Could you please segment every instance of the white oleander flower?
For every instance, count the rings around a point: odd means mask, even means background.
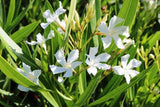
[[[130,79],[134,77],[138,74],[139,74],[139,72],[135,70],[133,70],[133,68],[138,67],[141,65],[141,61],[135,60],[137,59],[132,59],[128,64],[127,66],[127,63],[130,56],[128,53],[127,55],[125,55],[121,57],[121,61],[122,67],[118,66],[114,66],[113,69],[116,74],[120,75],[124,75],[124,76],[126,79],[127,84],[131,83],[130,82]]]
[[[127,37],[131,36],[129,34],[129,28],[126,26],[116,26],[124,21],[123,20],[123,19],[120,18],[116,16],[113,16],[110,21],[109,23],[109,27],[107,27],[105,22],[101,22],[100,27],[99,25],[98,30],[106,35],[106,37],[102,38],[102,41],[104,49],[106,49],[111,44],[112,40],[112,38],[113,38],[118,48],[123,49],[125,48],[120,37],[119,36],[119,35],[123,35]]]
[[[95,76],[97,73],[97,68],[100,69],[105,70],[110,69],[111,66],[106,64],[100,63],[103,62],[107,62],[110,57],[110,55],[106,53],[103,53],[97,56],[94,55],[96,55],[98,51],[98,47],[91,47],[89,53],[89,55],[87,55],[86,64],[89,65],[89,69],[88,67],[87,71],[89,74],[93,74]]]
[[[79,55],[79,51],[76,49],[75,51],[75,49],[71,51],[67,59],[67,61],[66,61],[63,50],[61,49],[59,49],[55,55],[56,58],[58,63],[62,65],[62,67],[58,67],[54,65],[50,65],[50,68],[54,75],[55,74],[61,73],[66,71],[66,72],[63,77],[68,77],[72,76],[72,70],[81,64],[81,62],[79,61],[74,61],[78,59]]]
[[[64,80],[63,77],[58,76],[58,81],[59,83],[63,83]]]
[[[134,45],[132,46],[136,47],[135,42],[135,41],[129,38],[130,39],[124,38],[123,41],[125,49],[129,47],[130,45]]]
[[[43,13],[43,17],[46,18],[47,23],[42,23],[40,24],[43,29],[45,29],[50,23],[54,22],[59,24],[60,19],[59,21],[59,15],[63,14],[66,10],[67,9],[63,9],[62,4],[59,0],[59,8],[52,14],[49,9],[47,10]]]
[[[31,71],[31,70],[30,66],[29,66],[24,63],[22,63],[23,65],[24,70],[23,70],[19,68],[17,68],[18,71],[27,78],[38,85],[39,85],[39,79],[38,79],[41,73],[41,70],[37,70]],[[18,89],[22,91],[27,92],[31,89],[26,87],[25,87],[21,85],[18,85]]]
[[[38,41],[32,41],[30,42],[26,41],[27,44],[32,45],[36,45],[37,44],[41,46],[41,44],[46,52],[47,52],[46,46],[45,42],[55,36],[54,33],[54,32],[55,31],[51,30],[48,35],[47,39],[43,38],[45,37],[43,36],[39,33],[36,35],[36,40]]]

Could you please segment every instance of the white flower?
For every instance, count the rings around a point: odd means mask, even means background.
[[[62,65],[62,67],[58,67],[54,65],[50,65],[50,68],[53,73],[54,74],[61,73],[66,71],[66,72],[63,77],[68,77],[72,76],[72,69],[73,69],[80,65],[82,63],[78,61],[74,61],[78,59],[79,55],[79,51],[76,49],[75,51],[75,49],[71,51],[68,57],[67,61],[66,61],[63,50],[61,49],[59,49],[55,55],[56,58],[58,63]]]
[[[131,45],[133,45],[135,48],[135,41],[131,39],[124,38],[123,41],[125,49],[129,47]]]
[[[48,35],[48,38],[46,39],[45,40],[44,36],[42,36],[39,32],[36,36],[36,40],[38,41],[32,41],[30,42],[26,41],[27,44],[32,45],[36,45],[37,44],[41,46],[42,45],[45,51],[47,51],[45,42],[49,39],[50,39],[55,36],[54,33],[54,32],[55,31],[51,30]]]
[[[106,37],[102,38],[102,41],[104,49],[106,49],[111,44],[112,40],[112,38],[113,38],[118,48],[123,49],[125,48],[120,37],[119,36],[120,34],[125,36],[127,37],[131,36],[129,34],[129,28],[126,26],[116,26],[124,21],[123,20],[123,19],[120,18],[116,16],[113,16],[110,21],[109,23],[109,27],[107,27],[105,22],[101,22],[100,27],[99,25],[98,30],[106,35]]]
[[[98,47],[91,47],[89,53],[89,55],[87,55],[86,64],[90,66],[89,67],[87,70],[89,74],[93,74],[95,76],[97,72],[97,68],[100,69],[105,70],[110,69],[110,65],[104,64],[99,62],[104,62],[108,61],[108,60],[110,57],[110,55],[106,53],[103,53],[97,56],[94,55],[96,55],[98,51]]]
[[[48,23],[42,23],[40,24],[43,29],[45,29],[50,23],[54,22],[59,23],[59,15],[63,14],[63,13],[67,10],[63,9],[62,4],[63,3],[59,2],[59,7],[54,13],[53,15],[48,8],[48,10],[47,10],[43,13],[43,17],[46,18],[47,22]]]
[[[63,83],[64,80],[63,77],[58,76],[58,81],[59,83]]]
[[[136,76],[139,72],[137,72],[137,71],[132,69],[132,68],[139,67],[141,65],[141,61],[135,60],[137,59],[132,59],[127,66],[127,63],[130,56],[128,53],[127,55],[125,55],[121,57],[121,61],[122,67],[118,66],[114,66],[113,69],[116,74],[120,75],[124,75],[124,76],[126,79],[127,84],[131,83],[130,82],[130,78],[132,77],[132,78]]]
[[[58,31],[60,34],[64,34],[64,31],[62,30],[65,29],[66,25],[64,20],[63,19],[60,23],[60,26],[64,28],[62,29],[63,28],[60,28],[59,26]]]
[[[29,66],[24,63],[22,63],[23,65],[24,70],[23,70],[19,68],[17,68],[18,71],[30,80],[38,85],[39,85],[39,82],[38,77],[40,76],[41,72],[41,70],[34,70],[32,73],[30,66]],[[29,88],[27,88],[21,85],[18,85],[18,89],[22,91],[27,92],[31,89]]]

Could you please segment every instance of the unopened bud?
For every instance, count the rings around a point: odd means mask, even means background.
[[[102,20],[104,22],[106,22],[108,18],[108,14],[105,14],[105,15]]]
[[[79,16],[76,10],[75,12],[75,19],[77,27],[80,29],[80,27]]]
[[[89,5],[87,10],[86,17],[87,21],[89,21],[94,17],[95,13],[94,6],[95,0],[92,0]]]
[[[153,59],[154,60],[155,60],[155,56],[153,54],[149,54],[149,57]]]
[[[75,30],[75,23],[76,23],[72,18],[71,23],[71,27],[74,32]]]
[[[64,20],[67,25],[67,19],[68,19],[66,14],[65,13]]]

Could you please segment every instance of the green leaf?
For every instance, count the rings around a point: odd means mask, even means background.
[[[8,11],[7,21],[5,25],[6,26],[8,26],[12,21],[14,16],[15,8],[15,0],[10,0],[9,13]]]
[[[8,77],[13,80],[17,83],[24,86],[32,89],[35,90],[39,91],[53,106],[58,107],[59,107],[55,100],[49,92],[45,90],[45,87],[42,88],[40,87],[36,84],[28,79],[20,73],[8,63],[5,59],[0,56],[0,66],[1,64],[0,68],[3,73]]]
[[[157,31],[157,32],[149,37],[147,41],[149,42],[146,42],[150,45],[148,46],[152,48],[154,45],[155,45],[157,40],[160,40],[160,31]]]
[[[16,43],[18,43],[23,40],[31,34],[39,24],[39,22],[35,22],[33,23],[32,23],[24,27],[16,32],[10,36]]]
[[[139,0],[125,0],[122,6],[122,8],[121,8],[119,13],[118,16],[124,19],[123,23],[121,24],[124,25],[129,26],[130,29],[130,31],[134,23],[135,19],[138,6]]]
[[[95,77],[93,77],[93,78],[90,82],[88,86],[85,90],[83,94],[79,97],[77,101],[73,106],[73,107],[77,107],[75,106],[80,107],[86,103],[90,98],[93,93],[97,87],[99,83],[101,77],[102,71],[101,71],[97,73]]]
[[[148,68],[149,69],[144,70],[134,78],[132,79],[134,80],[131,80],[130,84],[125,83],[122,85],[118,87],[112,91],[108,93],[104,96],[95,101],[88,106],[94,106],[98,104],[100,104],[109,100],[112,98],[114,98],[114,97],[119,95],[130,87],[134,85],[139,81],[145,77],[146,75],[145,74],[150,71],[151,72],[155,70],[157,70],[157,68],[156,64],[153,64],[153,65]]]
[[[10,25],[6,26],[5,27],[5,31],[8,33],[10,33],[19,23],[23,18],[28,10],[29,10],[29,6],[27,7],[14,19]]]
[[[0,26],[4,27],[5,21],[5,10],[4,5],[5,7],[4,2],[4,0],[0,0]]]

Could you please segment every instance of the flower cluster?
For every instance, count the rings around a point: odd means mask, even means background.
[[[56,52],[55,57],[58,63],[59,64],[55,64],[49,65],[50,70],[55,74],[64,73],[62,77],[58,76],[58,80],[61,84],[63,81],[63,76],[64,77],[71,77],[76,70],[75,69],[83,63],[83,65],[87,65],[86,70],[88,73],[93,75],[94,76],[96,75],[98,71],[97,69],[106,70],[113,70],[115,74],[119,75],[123,75],[126,79],[127,84],[131,83],[130,82],[130,79],[136,76],[139,72],[133,69],[133,68],[141,66],[141,62],[135,59],[133,59],[127,64],[128,60],[130,56],[131,55],[127,54],[121,57],[121,63],[122,67],[120,66],[113,66],[108,64],[109,60],[112,56],[105,52],[98,55],[95,54],[99,53],[98,51],[98,47],[90,47],[89,54],[86,54],[86,58],[85,62],[79,61],[79,50],[77,49],[73,49],[69,54],[67,60],[65,57],[65,53],[63,49],[60,49]],[[118,48],[123,50],[127,48],[132,44],[134,44],[134,40],[127,38],[130,36],[129,31],[129,27],[127,26],[120,26],[123,24],[121,24],[124,20],[116,16],[114,16],[110,19],[109,26],[106,25],[106,22],[102,21],[98,27],[99,28],[97,28],[104,37],[101,38],[104,50],[108,48],[111,44],[113,39],[115,43]],[[53,14],[49,11],[51,10],[47,10],[43,13],[43,17],[46,19],[47,23],[42,23],[40,24],[43,29],[47,28],[53,21],[58,27],[57,31],[61,34],[64,34],[65,30],[66,24],[64,20],[61,21],[58,16],[62,14],[67,10],[63,9],[61,2],[59,2],[59,7]],[[29,79],[34,82],[38,85],[38,78],[40,74],[40,70],[34,70],[32,73],[29,66],[23,63],[23,67],[25,71],[19,68],[17,68],[17,70]],[[53,30],[51,30],[47,38],[45,38],[39,33],[37,34],[36,39],[38,41],[32,41],[30,42],[26,41],[27,44],[31,45],[35,45],[37,44],[43,47],[46,52],[47,52],[47,48],[45,42],[50,39],[55,35]],[[18,85],[18,89],[22,91],[29,91],[29,88],[26,88],[20,85]],[[79,21],[76,20],[76,23],[79,24]],[[122,40],[121,36],[125,37]],[[78,15],[75,16],[78,17]]]

